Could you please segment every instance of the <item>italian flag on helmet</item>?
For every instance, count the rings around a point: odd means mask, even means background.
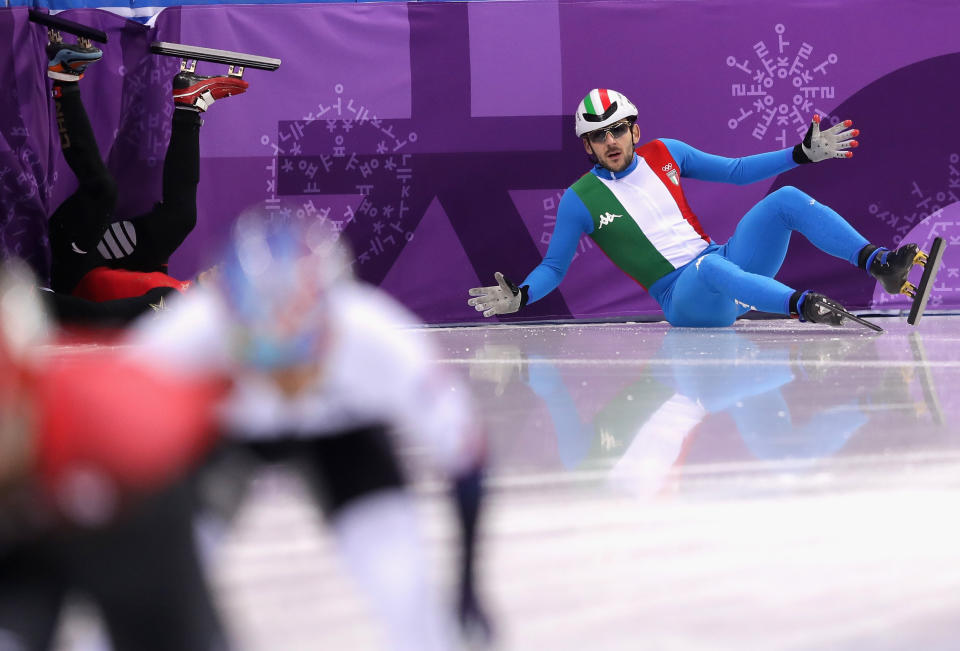
[[[575,117],[576,134],[579,138],[591,131],[606,127],[629,117],[636,119],[638,115],[636,107],[622,94],[614,90],[601,88],[591,90],[579,104]]]

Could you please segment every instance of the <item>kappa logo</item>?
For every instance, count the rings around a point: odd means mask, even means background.
[[[605,226],[610,224],[615,220],[613,219],[621,217],[624,215],[617,214],[613,214],[606,212],[598,217],[600,222],[598,229],[601,229]]]

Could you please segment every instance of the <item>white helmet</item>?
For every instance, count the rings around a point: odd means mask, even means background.
[[[615,90],[605,89],[592,89],[579,104],[575,117],[576,134],[579,138],[591,131],[609,126],[626,118],[636,119],[638,115],[638,109],[625,96]]]

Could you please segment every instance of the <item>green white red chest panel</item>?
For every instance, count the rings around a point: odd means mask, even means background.
[[[589,172],[570,187],[587,207],[595,226],[590,236],[614,263],[644,287],[648,287],[658,279],[695,259],[710,242],[688,204],[681,188],[678,166],[661,141],[653,141],[636,149],[639,158],[635,169],[621,178],[606,179]]]

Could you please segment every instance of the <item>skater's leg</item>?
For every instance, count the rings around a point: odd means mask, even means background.
[[[805,193],[791,186],[786,186],[770,194],[759,202],[743,217],[725,248],[725,256],[744,270],[772,277],[779,270],[785,256],[791,233],[797,231],[803,234],[814,246],[831,255],[848,261],[854,265],[858,264],[860,251],[869,243],[847,221],[832,209],[818,202]]]
[[[796,291],[770,277],[745,271],[718,253],[711,253],[696,260],[681,273],[662,305],[668,322],[675,326],[698,327],[719,327],[731,325],[737,317],[752,309],[771,313],[788,315],[805,321],[840,326],[846,317],[840,313],[844,306],[820,294],[808,291]]]
[[[791,232],[799,231],[820,250],[866,270],[879,281],[886,291],[893,294],[900,292],[918,252],[916,244],[907,244],[894,251],[871,244],[837,213],[796,188],[786,186],[765,197],[745,215],[725,248],[724,254],[743,269],[757,273],[773,276],[782,264]]]
[[[47,47],[49,61],[48,74],[54,79],[52,92],[61,147],[66,161],[78,180],[78,193],[86,197],[92,206],[112,211],[116,193],[115,184],[102,159],[87,113],[83,104],[78,81],[87,65],[98,60],[102,55],[101,50],[91,47],[87,48],[59,43],[50,43]]]
[[[202,122],[197,111],[175,110],[172,122],[171,138],[164,161],[162,185],[162,199],[151,212],[132,219],[138,238],[137,247],[129,257],[123,260],[124,268],[146,271],[165,270],[169,258],[195,227],[197,218],[197,188],[199,180],[199,133]]]
[[[170,140],[164,162],[162,200],[150,213],[137,218],[134,223],[140,236],[136,251],[124,263],[127,268],[142,270],[165,270],[168,260],[194,228],[197,220],[197,188],[199,181],[199,132],[202,121],[200,116],[214,101],[245,92],[248,83],[236,77],[224,76],[203,77],[191,73],[181,72],[174,79],[172,84],[175,107]]]
[[[101,610],[115,649],[143,651],[178,649],[195,649],[199,651],[222,651],[228,647],[224,631],[200,562],[193,528],[194,500],[188,484],[180,483],[142,500],[111,524],[83,535],[70,548],[70,562],[79,585],[94,598]]]
[[[438,599],[431,588],[424,542],[417,526],[416,508],[411,495],[396,490],[373,493],[345,505],[332,521],[338,544],[350,571],[382,620],[390,649],[408,651],[438,651],[451,648],[452,617],[445,616]]]
[[[746,271],[718,253],[712,253],[699,258],[685,268],[678,278],[670,294],[669,300],[664,301],[665,316],[672,325],[694,327],[715,327],[731,325],[738,316],[751,309],[774,313],[789,314],[789,298],[794,293],[793,289],[765,275]]]
[[[78,180],[80,186],[96,189],[105,184],[105,179],[113,182],[101,157],[89,119],[82,100],[79,83],[55,81],[53,85],[53,98],[61,146],[65,159]]]
[[[80,95],[79,85],[75,82],[54,82],[54,101],[62,149],[66,160],[78,179],[78,189],[60,205],[50,218],[48,226],[51,251],[51,285],[55,291],[69,293],[85,272],[103,262],[97,251],[97,243],[112,217],[117,197],[117,186],[103,162]]]
[[[773,279],[783,262],[792,232],[799,231],[824,252],[857,265],[862,250],[868,245],[867,241],[837,213],[795,188],[787,186],[765,197],[744,216],[730,240],[718,253],[701,257],[681,274],[674,287],[672,311],[667,313],[668,320],[675,325],[722,325],[729,315],[731,301],[736,307],[739,315],[750,309],[801,317],[805,320],[840,325],[840,320],[813,310],[811,301],[804,310],[804,292],[799,292]]]
[[[51,540],[34,539],[20,544],[8,545],[0,550],[0,649],[42,650],[51,648],[58,619],[68,588],[59,560],[57,543]]]
[[[403,488],[404,481],[395,454],[385,431],[378,427],[315,440],[310,454],[313,470],[311,482],[326,507],[341,551],[351,571],[383,622],[391,649],[424,651],[449,648],[448,639],[450,618],[445,616],[430,586],[423,541],[419,533],[415,508],[411,497]]]
[[[185,221],[190,223],[190,229],[195,225],[197,188],[199,181],[199,132],[202,121],[198,112],[186,110],[175,110],[172,122],[171,137],[164,161],[163,174],[162,203],[172,210],[185,215]]]

